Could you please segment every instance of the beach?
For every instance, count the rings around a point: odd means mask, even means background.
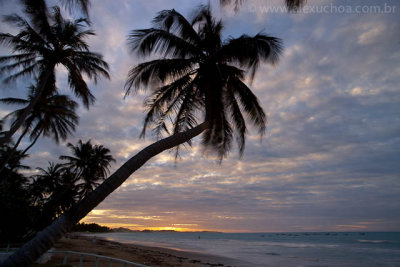
[[[63,250],[84,252],[118,258],[150,266],[216,266],[257,267],[276,266],[295,267],[300,266],[315,267],[319,266],[340,267],[354,267],[375,266],[398,267],[400,262],[400,232],[337,232],[263,233],[233,233],[211,232],[146,232],[119,232],[97,233],[82,232],[69,235],[56,244],[55,250]],[[79,257],[75,256],[75,263],[71,264],[78,266]],[[62,263],[62,255],[57,259],[58,263]],[[108,262],[103,265],[98,266],[108,266]]]
[[[172,267],[172,266],[181,267],[228,266],[246,266],[246,264],[232,259],[217,256],[163,248],[130,244],[125,244],[96,237],[84,236],[77,234],[69,234],[56,243],[54,247],[56,251],[73,251],[89,253],[117,258],[138,263],[149,266]],[[55,254],[48,263],[53,264],[60,264],[63,260],[63,254]],[[68,257],[68,264],[77,266],[79,262],[79,256]],[[93,266],[94,259],[85,258],[84,264],[88,266]],[[108,266],[109,262],[105,260],[99,262],[98,266]]]

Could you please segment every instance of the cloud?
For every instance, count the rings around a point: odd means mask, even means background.
[[[217,14],[225,20],[225,37],[264,32],[282,38],[285,44],[285,51],[277,67],[262,65],[251,86],[268,116],[268,130],[261,143],[256,131],[250,129],[245,152],[242,159],[238,157],[236,148],[220,166],[214,158],[205,155],[197,137],[192,148],[182,150],[182,159],[175,164],[173,154],[166,152],[153,158],[134,174],[91,213],[85,220],[116,226],[121,225],[132,228],[161,227],[237,231],[383,230],[398,230],[400,193],[398,157],[400,149],[400,97],[398,90],[400,71],[399,34],[399,18],[393,14],[263,14],[255,14],[245,9],[234,15],[215,8]],[[88,40],[94,51],[101,52],[111,65],[112,81],[102,80],[96,85],[89,83],[98,100],[90,110],[80,109],[80,126],[68,142],[75,143],[80,139],[102,144],[110,149],[117,161],[113,166],[113,171],[141,149],[154,141],[151,135],[144,139],[138,139],[145,111],[142,105],[145,94],[131,95],[124,100],[124,83],[128,70],[143,59],[130,54],[126,44],[126,37],[130,30],[149,27],[151,20],[159,10],[174,7],[185,14],[189,14],[193,4],[186,1],[120,1],[110,3],[101,1],[93,6],[92,17],[97,36]],[[30,165],[45,167],[48,161],[69,153],[64,142],[58,146],[48,139],[41,139],[31,152]],[[59,86],[65,89],[66,81],[60,72]],[[1,31],[9,30],[2,23]],[[2,92],[9,95],[11,89]]]

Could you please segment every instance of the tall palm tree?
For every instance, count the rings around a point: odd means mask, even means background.
[[[40,0],[35,1],[25,0],[25,14],[30,18],[30,22],[15,14],[4,17],[6,22],[16,26],[21,29],[19,33],[15,35],[7,33],[0,33],[0,44],[4,44],[13,49],[14,55],[0,57],[0,72],[6,72],[13,73],[4,81],[8,82],[16,79],[22,76],[37,74],[39,78],[36,96],[30,102],[28,106],[21,115],[19,122],[12,126],[0,143],[8,142],[12,136],[22,125],[28,115],[41,97],[45,88],[54,89],[55,87],[50,86],[46,87],[46,83],[55,81],[55,66],[62,65],[68,70],[68,82],[70,87],[76,96],[81,99],[87,109],[90,105],[94,103],[95,99],[83,78],[82,73],[85,74],[96,82],[101,75],[109,79],[108,69],[108,65],[102,58],[101,54],[90,52],[85,39],[89,36],[94,35],[94,32],[84,28],[89,22],[85,19],[81,19],[70,21],[63,18],[58,7],[54,7],[50,13],[44,1]]]
[[[36,142],[40,136],[52,137],[57,143],[61,140],[65,140],[74,131],[79,119],[76,113],[77,103],[69,98],[67,95],[62,95],[54,94],[57,90],[46,90],[46,95],[42,95],[42,97],[33,108],[29,115],[26,118],[23,124],[23,128],[22,133],[14,146],[14,151],[15,151],[26,134],[30,132],[30,138],[33,142],[23,151],[24,155]],[[31,85],[29,94],[27,99],[13,98],[6,98],[0,99],[1,103],[11,104],[26,105],[26,106],[7,115],[6,118],[12,118],[13,121],[11,125],[14,125],[18,123],[22,115],[29,104],[36,95],[37,91],[35,87]],[[2,169],[7,162],[3,162],[0,169]]]
[[[161,11],[155,19],[155,28],[133,31],[129,38],[133,49],[146,56],[154,53],[161,54],[161,59],[143,63],[131,70],[127,83],[127,93],[141,85],[149,85],[152,80],[156,78],[164,85],[155,88],[147,103],[149,110],[145,120],[144,130],[153,123],[161,129],[170,131],[172,135],[160,140],[145,148],[126,162],[99,186],[40,233],[4,262],[3,266],[23,266],[31,263],[55,243],[61,237],[124,182],[127,178],[150,159],[162,152],[180,145],[203,133],[203,138],[205,146],[213,146],[220,156],[225,155],[230,146],[233,131],[237,134],[240,150],[243,150],[246,131],[245,121],[242,112],[249,115],[250,121],[257,126],[261,134],[265,127],[265,115],[255,96],[243,81],[246,70],[252,78],[261,62],[276,63],[281,52],[282,48],[280,39],[261,34],[252,37],[245,35],[235,39],[221,40],[222,23],[213,18],[207,6],[198,11],[197,16],[190,22],[174,10]],[[165,122],[165,116],[171,116],[175,111],[174,124],[169,127]],[[203,121],[199,124],[195,117],[202,115]]]
[[[69,161],[63,165],[68,168],[77,175],[77,177],[81,182],[78,186],[80,189],[80,196],[82,197],[93,191],[100,183],[99,182],[105,179],[109,173],[110,162],[115,162],[115,159],[109,154],[110,150],[101,145],[92,145],[90,140],[84,143],[80,139],[75,147],[71,142],[67,144],[74,156],[60,156],[60,159]]]

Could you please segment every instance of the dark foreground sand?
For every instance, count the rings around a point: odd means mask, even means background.
[[[131,261],[150,266],[177,267],[224,266],[252,266],[236,260],[210,255],[154,247],[150,247],[133,244],[123,244],[98,238],[94,241],[92,237],[82,236],[73,234],[63,238],[54,246],[55,250],[66,251],[73,251],[90,253],[112,257]],[[55,254],[48,263],[51,264],[60,264],[63,260],[63,255]],[[78,266],[79,262],[79,256],[68,256],[68,264],[72,266]],[[84,266],[93,266],[94,258],[84,258]],[[98,267],[109,266],[109,261],[99,261]],[[121,264],[113,264],[113,266],[124,266]]]

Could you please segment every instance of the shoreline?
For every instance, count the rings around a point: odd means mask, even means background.
[[[84,236],[77,233],[68,234],[57,242],[54,246],[55,250],[64,251],[73,251],[89,253],[118,258],[125,260],[150,266],[169,267],[177,266],[178,267],[203,267],[207,266],[240,267],[251,266],[251,264],[238,260],[224,257],[187,251],[178,250],[167,248],[149,246],[127,243],[122,243],[114,241],[110,241],[100,237]],[[63,255],[53,255],[49,263],[60,264],[63,260]],[[68,263],[74,265],[79,263],[79,257],[70,257]],[[85,259],[84,262],[89,264],[95,260]],[[108,262],[103,263],[99,262],[99,266],[108,266]]]

